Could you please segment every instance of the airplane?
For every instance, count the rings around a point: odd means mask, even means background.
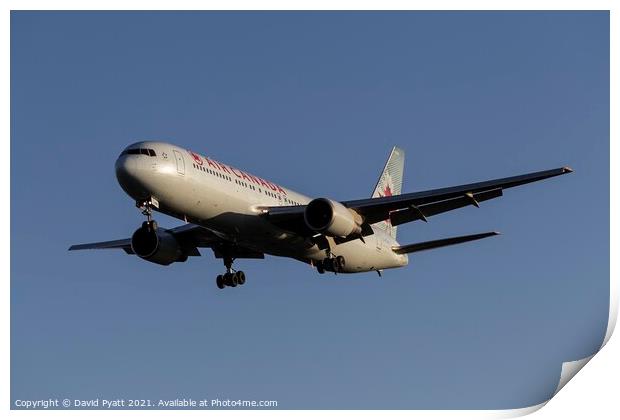
[[[101,249],[120,249],[150,262],[166,266],[176,262],[185,262],[189,257],[200,256],[199,248],[211,248],[216,258],[223,260],[226,271],[215,278],[218,289],[245,284],[245,273],[231,268],[235,259],[264,258],[266,254],[292,258],[313,266],[320,273],[355,273],[376,271],[381,277],[382,270],[406,266],[411,253],[487,238],[499,234],[493,231],[405,245],[396,242],[397,226],[419,220],[426,222],[431,216],[468,206],[479,207],[481,202],[500,197],[506,189],[572,172],[572,168],[564,167],[504,178],[437,189],[401,194],[405,152],[397,146],[393,148],[370,198],[342,201],[323,197],[312,198],[270,181],[193,151],[166,142],[144,141],[128,145],[116,160],[115,173],[120,186],[132,198],[146,219],[130,238],[71,246],[68,250]],[[153,210],[184,221],[183,225],[169,229],[160,228],[153,218]]]

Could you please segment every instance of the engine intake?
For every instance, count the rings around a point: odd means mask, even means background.
[[[131,246],[134,253],[141,258],[148,261],[162,265],[168,265],[174,262],[182,262],[187,260],[187,255],[177,241],[174,236],[163,229],[157,228],[155,231],[144,226],[142,226],[133,233],[131,240]]]
[[[360,216],[340,203],[326,198],[317,198],[308,203],[304,214],[304,218],[307,225],[311,230],[337,237],[346,237],[352,234],[358,234],[362,232]]]

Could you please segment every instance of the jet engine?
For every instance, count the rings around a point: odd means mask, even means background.
[[[186,261],[188,257],[173,235],[169,233],[164,229],[158,228],[154,230],[144,225],[136,230],[132,236],[131,241],[131,247],[134,253],[145,260],[162,265],[168,265],[174,262],[182,262]]]
[[[336,237],[346,237],[352,234],[360,234],[362,230],[361,226],[362,221],[360,216],[340,203],[326,198],[317,198],[308,203],[304,214],[304,218],[307,225],[311,230]]]

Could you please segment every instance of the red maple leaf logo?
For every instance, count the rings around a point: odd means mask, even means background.
[[[389,185],[386,185],[386,186],[383,191],[383,194],[379,193],[378,195],[381,197],[388,197],[392,196],[392,192]],[[391,220],[389,217],[384,222],[391,226]]]
[[[193,158],[196,163],[202,166],[203,165],[203,161],[201,157],[197,154],[191,151],[189,151],[189,152]]]

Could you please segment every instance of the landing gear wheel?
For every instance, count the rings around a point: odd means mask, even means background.
[[[219,289],[223,289],[225,287],[224,280],[222,275],[218,275],[216,278],[216,282],[217,286]]]
[[[243,271],[239,271],[236,273],[237,279],[237,281],[238,285],[242,285],[245,284],[246,279],[245,274]]]
[[[142,223],[142,228],[150,231],[154,231],[157,230],[158,226],[157,222],[154,220],[150,220],[152,221],[146,221]]]
[[[223,256],[224,264],[226,268],[226,273],[222,275],[222,283],[226,286],[235,287],[238,285],[242,285],[245,283],[246,279],[245,273],[242,271],[236,271],[232,268],[233,258],[229,256]]]
[[[319,274],[323,274],[325,273],[325,269],[322,261],[318,261],[317,263],[316,261],[316,267]]]

